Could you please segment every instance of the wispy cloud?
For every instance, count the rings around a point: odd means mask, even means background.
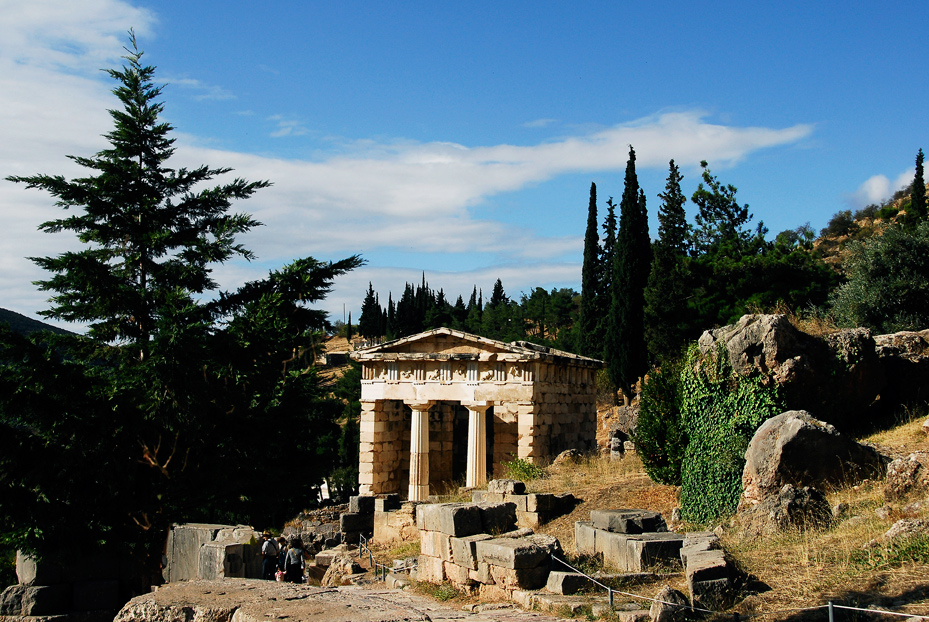
[[[557,122],[557,119],[547,118],[541,118],[543,119],[538,119],[524,123],[522,127],[531,128],[543,128]]]
[[[878,204],[888,199],[897,191],[909,185],[913,181],[914,173],[911,169],[900,173],[893,182],[883,174],[874,175],[861,184],[855,192],[846,196],[846,200],[851,207],[858,209],[873,204]]]
[[[226,100],[235,99],[235,95],[227,90],[217,85],[208,84],[200,80],[192,78],[178,78],[167,77],[159,79],[159,83],[164,83],[168,85],[176,85],[180,87],[200,92],[193,98],[198,101],[221,100]]]
[[[271,132],[269,136],[273,137],[298,136],[307,134],[308,130],[301,121],[293,119],[287,119],[280,115],[273,115],[266,120],[275,122],[277,129]]]

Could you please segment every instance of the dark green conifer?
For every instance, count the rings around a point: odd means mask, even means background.
[[[911,194],[911,209],[916,221],[925,220],[927,215],[926,190],[925,186],[923,166],[924,156],[922,149],[919,148],[916,158],[916,169]]]
[[[583,355],[590,356],[598,356],[603,343],[596,339],[596,330],[600,315],[597,302],[600,295],[601,267],[599,252],[596,187],[595,183],[591,183],[588,211],[587,226],[585,234],[582,270],[582,285],[580,309],[578,324],[578,333],[576,342]]]

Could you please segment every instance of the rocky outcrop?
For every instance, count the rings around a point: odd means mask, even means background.
[[[745,453],[746,463],[743,472],[743,492],[739,507],[743,509],[763,502],[766,498],[777,495],[786,484],[800,487],[844,484],[882,475],[884,470],[884,460],[874,449],[860,444],[838,432],[834,426],[814,418],[806,411],[788,411],[764,422],[755,433]]]
[[[876,351],[888,379],[888,385],[882,395],[882,399],[896,405],[907,405],[926,402],[929,398],[929,385],[926,381],[929,376],[929,329],[917,332],[905,331],[875,337]]]
[[[809,487],[799,488],[787,483],[776,495],[767,497],[760,503],[742,508],[738,514],[738,521],[749,535],[769,535],[793,529],[802,531],[828,528],[832,524],[833,518],[832,509],[824,494],[815,488]]]
[[[810,336],[794,328],[785,315],[745,315],[735,324],[705,332],[697,342],[703,356],[715,356],[718,349],[725,353],[735,373],[744,376],[763,374],[779,387],[787,406],[792,409],[805,409],[843,429],[854,429],[873,413],[875,401],[887,385],[887,378],[875,348],[875,343],[867,329],[844,330],[821,338]]]
[[[884,488],[884,496],[886,501],[894,501],[903,499],[912,494],[924,495],[929,493],[929,452],[921,451],[912,453],[905,457],[895,459],[888,465]]]

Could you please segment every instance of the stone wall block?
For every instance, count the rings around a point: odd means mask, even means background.
[[[451,545],[451,538],[449,535],[435,531],[421,531],[421,550],[422,554],[432,557],[438,558],[444,561],[453,561],[453,555]]]
[[[514,503],[517,511],[527,511],[528,495],[520,494],[521,495],[512,494],[503,495],[505,502]]]
[[[516,504],[507,502],[506,503],[490,504],[485,503],[478,506],[480,512],[482,529],[482,533],[495,534],[501,534],[512,530],[516,527],[517,521],[517,517]]]
[[[483,584],[493,584],[494,580],[490,571],[490,565],[482,562],[477,562],[477,566],[476,570],[469,570],[469,577],[476,582]]]
[[[575,594],[593,585],[586,577],[576,572],[550,571],[545,587],[546,591],[556,594],[567,595]]]
[[[350,532],[372,532],[374,527],[374,516],[373,511],[369,514],[365,514],[349,512],[340,515],[340,529],[343,533]],[[366,497],[373,501],[373,497]]]
[[[490,571],[495,583],[504,589],[509,590],[519,589],[528,590],[540,589],[545,586],[550,571],[548,563],[536,567],[515,569],[492,565],[490,567]]]
[[[615,533],[636,534],[655,532],[667,532],[667,527],[663,518],[660,513],[648,510],[628,509],[612,509],[608,510],[591,510],[591,520],[597,528]]]
[[[472,536],[468,536],[463,538],[451,537],[450,542],[452,553],[452,558],[455,564],[468,568],[472,570],[477,570],[478,564],[476,550],[476,542],[493,538],[488,534],[477,534]]]
[[[449,581],[457,587],[464,587],[473,585],[475,581],[469,577],[469,568],[464,567],[448,561],[444,561],[444,571]]]
[[[519,569],[534,568],[546,562],[550,555],[549,551],[543,547],[523,539],[499,538],[476,542],[476,553],[479,561],[495,566],[512,569]]]
[[[50,586],[35,586],[25,587],[22,596],[22,616],[48,616],[67,613],[71,609],[72,599],[72,584],[58,584]]]
[[[461,503],[449,503],[447,504],[425,504],[417,507],[417,525],[420,530],[437,531],[451,536],[464,537],[482,532],[482,522],[481,513],[477,505]]]
[[[420,581],[435,583],[442,583],[446,578],[444,567],[444,561],[441,559],[421,554],[418,559],[417,578]]]
[[[374,512],[375,500],[375,496],[359,495],[349,497],[349,513],[358,513],[369,514]]]

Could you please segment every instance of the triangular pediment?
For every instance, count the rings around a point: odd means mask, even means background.
[[[455,330],[444,328],[439,328],[388,342],[360,350],[365,354],[416,354],[479,355],[483,353],[523,353],[524,350],[506,343]]]

